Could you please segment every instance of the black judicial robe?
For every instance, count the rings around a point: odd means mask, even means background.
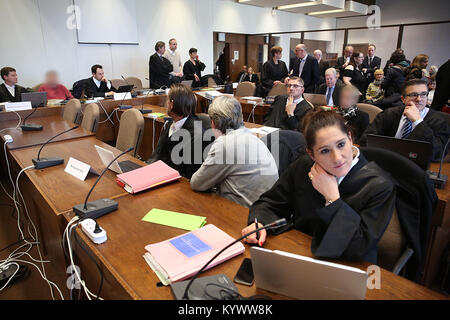
[[[206,68],[205,64],[200,61],[196,61],[194,65],[191,60],[187,60],[189,61],[186,61],[183,67],[183,72],[186,80],[191,80],[193,81],[192,86],[193,88],[200,87],[201,85],[201,81],[196,81],[195,78],[194,74],[196,74],[200,80],[202,77],[201,72]]]
[[[11,94],[4,84],[0,84],[0,103],[5,102],[21,102],[21,94],[26,92],[27,94],[28,90],[18,85],[15,85],[15,96],[12,96]]]
[[[307,113],[313,110],[311,106],[306,100],[302,100],[296,107],[294,111],[294,116],[289,117],[285,110],[285,109],[289,95],[281,95],[276,97],[268,112],[265,116],[264,121],[264,125],[268,126],[275,127],[287,130],[296,130],[301,131],[302,120]]]
[[[413,140],[426,141],[431,143],[432,147],[432,152],[431,161],[440,161],[444,147],[450,136],[450,127],[441,112],[430,109],[423,121],[419,125],[418,124],[407,138],[408,139]],[[367,134],[373,134],[394,137],[398,129],[400,121],[406,106],[399,106],[386,109],[377,116],[364,133],[360,140],[360,145],[364,146],[367,145]]]
[[[74,86],[73,92],[73,96],[78,99],[85,98],[81,96],[84,89],[84,95],[89,98],[94,97],[105,97],[105,93],[110,92],[117,92],[117,90],[112,84],[110,89],[105,82],[101,81],[100,86],[101,87],[97,87],[97,86],[92,77],[79,81],[78,85]]]
[[[378,243],[389,223],[394,209],[396,196],[394,185],[386,173],[373,162],[369,163],[361,153],[359,160],[339,185],[339,190],[341,198],[328,206],[325,206],[325,199],[319,192],[314,189],[308,174],[314,162],[307,156],[303,156],[294,162],[284,173],[271,189],[265,193],[251,206],[248,220],[248,224],[254,223],[256,217],[260,223],[266,224],[281,218],[291,220],[295,228],[307,234],[312,236],[311,252],[316,256],[326,258],[341,258],[349,260],[363,260],[376,263],[377,257]]]
[[[159,89],[164,86],[170,87],[170,81],[170,74],[173,70],[173,66],[171,62],[167,58],[160,56],[155,52],[149,59],[149,70],[150,84],[150,88],[155,89]]]
[[[274,81],[279,81],[284,82],[285,78],[288,77],[288,70],[286,65],[284,61],[280,60],[279,59],[278,64],[274,63],[273,59],[268,60],[270,61],[265,62],[263,66],[261,79],[263,87],[268,91],[273,87]]]

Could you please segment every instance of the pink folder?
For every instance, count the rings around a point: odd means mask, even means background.
[[[116,180],[118,184],[130,193],[134,194],[144,190],[152,188],[157,186],[163,184],[182,178],[181,177],[178,171],[165,164],[163,161],[158,161],[151,164],[129,172],[118,175]]]
[[[165,272],[172,283],[189,278],[197,272],[216,254],[225,247],[235,240],[227,234],[212,224],[209,224],[199,229],[192,231],[192,233],[212,249],[201,253],[193,257],[189,258],[178,250],[170,241],[177,238],[182,237],[186,234],[158,243],[145,246],[147,251]],[[209,265],[207,270],[244,252],[245,248],[242,243],[238,242],[229,248],[220,255]]]

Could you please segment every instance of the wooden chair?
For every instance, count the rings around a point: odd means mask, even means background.
[[[134,149],[133,154],[136,157],[141,143],[144,129],[144,119],[142,114],[139,110],[135,109],[130,109],[124,112],[120,120],[120,124],[116,144],[116,148],[122,151],[124,151],[131,147],[135,148]]]
[[[209,77],[208,80],[208,87],[213,88],[213,87],[217,87],[217,84],[215,80],[211,77]]]
[[[358,109],[367,113],[368,113],[370,122],[372,122],[379,113],[383,110],[373,105],[361,103],[358,103],[357,105]]]
[[[327,105],[325,95],[318,94],[304,93],[303,95],[305,100],[306,100],[316,107],[325,106]]]
[[[278,84],[273,86],[271,90],[269,92],[267,96],[271,97],[273,96],[277,96],[287,94],[287,88],[285,84],[284,83],[280,83]]]
[[[133,91],[143,90],[143,86],[142,82],[139,78],[135,77],[128,77],[124,80],[131,85],[134,85],[134,87]]]
[[[79,121],[79,117],[81,113],[81,104],[79,100],[77,99],[71,99],[66,105],[64,108],[63,117],[64,120],[74,123],[78,123]]]
[[[243,82],[241,82],[237,87],[236,89],[235,96],[239,97],[254,96],[256,88],[256,86],[254,83],[247,81]]]
[[[81,124],[80,126],[83,128],[92,132],[95,132],[98,124],[100,115],[99,106],[95,103],[91,103],[86,106]]]
[[[112,79],[111,82],[112,86],[116,89],[119,89],[119,87],[124,86],[128,85],[127,84],[123,79]]]

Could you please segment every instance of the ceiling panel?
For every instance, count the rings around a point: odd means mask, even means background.
[[[368,11],[368,6],[364,4],[359,3],[355,1],[346,1],[344,10],[331,10],[327,11],[319,10],[315,12],[311,12],[308,14],[315,17],[326,18],[330,18],[347,17],[361,15],[366,15]]]
[[[238,0],[239,3],[253,5],[263,7],[268,7],[270,8],[277,7],[285,5],[289,5],[299,3],[303,3],[314,2],[314,0]]]
[[[345,7],[345,0],[319,0],[311,2],[287,5],[278,7],[279,10],[287,11],[295,13],[300,13],[304,14],[312,12],[331,10],[344,9]]]

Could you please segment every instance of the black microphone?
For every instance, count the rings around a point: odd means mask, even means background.
[[[43,127],[42,125],[30,123],[31,124],[26,124],[26,120],[38,110],[36,109],[40,106],[36,106],[32,112],[24,118],[22,123],[21,128],[24,131],[39,131],[43,129]]]
[[[430,171],[428,171],[428,175],[429,177],[433,182],[436,188],[442,189],[442,188],[446,183],[448,179],[447,175],[442,174],[441,171],[442,173],[443,162],[446,156],[446,152],[450,141],[450,137],[446,143],[445,148],[444,146],[443,152],[441,156],[440,165],[438,173]]]
[[[242,236],[231,243],[221,250],[212,258],[192,277],[187,284],[183,296],[180,298],[184,300],[189,300],[189,290],[192,285],[194,281],[213,261],[221,254],[236,243],[242,240],[252,234],[258,232],[262,230],[268,230],[277,228],[283,226],[287,224],[287,220],[284,218],[282,218],[264,226],[256,229]],[[231,284],[231,282],[226,275],[217,275],[215,279],[221,279],[221,282],[218,282],[219,284],[223,282],[224,277],[228,279]],[[195,297],[198,299],[200,298],[197,296]]]
[[[111,161],[102,172],[99,176],[94,184],[88,193],[83,204],[80,204],[73,207],[73,210],[77,216],[78,216],[82,219],[86,219],[89,218],[94,220],[112,211],[117,210],[119,204],[115,201],[110,199],[102,199],[87,203],[92,192],[100,180],[112,164],[117,161],[117,159],[134,149],[132,146],[125,151],[120,154]]]
[[[56,135],[43,144],[39,150],[37,157],[37,158],[32,159],[32,161],[36,169],[42,169],[62,164],[64,163],[64,159],[59,157],[45,158],[40,159],[40,154],[42,150],[46,145],[59,136],[66,133],[78,128],[79,126],[77,125]]]

